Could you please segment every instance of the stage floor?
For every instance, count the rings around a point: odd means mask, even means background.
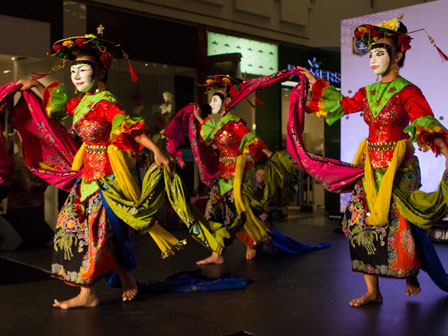
[[[0,253],[1,278],[0,283],[0,335],[170,335],[234,335],[244,331],[250,334],[271,336],[282,335],[395,335],[448,335],[448,295],[437,288],[423,271],[418,277],[423,291],[415,297],[405,297],[405,281],[386,279],[379,280],[385,303],[356,308],[348,306],[349,299],[362,295],[365,289],[361,275],[351,271],[348,246],[345,236],[333,232],[338,222],[325,219],[324,215],[306,213],[275,224],[276,229],[298,240],[308,243],[329,242],[332,247],[297,256],[279,257],[261,257],[251,261],[244,261],[244,247],[238,240],[227,250],[225,265],[212,265],[200,267],[207,276],[218,276],[222,273],[248,277],[254,281],[246,289],[214,292],[171,293],[140,295],[131,303],[121,303],[119,291],[108,290],[104,279],[99,282],[98,287],[102,305],[96,308],[62,311],[51,307],[54,298],[67,299],[77,294],[77,289],[49,277],[47,273],[51,258],[51,249],[28,250],[15,253]],[[177,272],[196,270],[195,261],[208,255],[207,251],[191,239],[185,250],[166,260],[160,260],[157,248],[149,237],[139,236],[135,243],[140,266],[134,272],[138,280],[160,281]],[[435,244],[444,265],[448,268],[448,245]]]

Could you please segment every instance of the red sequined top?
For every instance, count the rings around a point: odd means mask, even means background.
[[[242,154],[246,145],[249,152],[247,154],[251,159],[246,161],[246,167],[253,165],[253,160],[258,161],[263,154],[263,149],[266,148],[265,144],[251,133],[243,120],[233,115],[226,115],[224,120],[229,119],[225,124],[219,123],[212,129],[213,136],[209,138],[210,144],[216,147],[219,153],[219,168],[222,178],[229,180],[235,175],[236,161],[237,156]],[[203,124],[211,124],[211,119],[206,119]],[[205,129],[202,127],[201,132]]]
[[[105,100],[100,100],[84,115],[72,126],[72,131],[76,132],[81,138],[85,144],[83,160],[82,176],[87,183],[98,179],[113,173],[107,152],[107,146],[113,144],[123,150],[130,150],[135,153],[140,150],[140,145],[134,141],[135,136],[141,135],[146,130],[142,121],[126,125],[124,120],[122,125],[120,134],[111,140],[112,123],[117,115],[126,116],[125,112],[121,110],[116,102],[112,102]],[[81,99],[81,96],[68,101],[66,105],[66,114],[73,115],[74,111]]]
[[[392,159],[396,142],[403,139],[410,139],[409,133],[403,131],[406,127],[420,117],[433,117],[433,113],[428,103],[419,88],[412,84],[404,86],[399,92],[394,93],[376,117],[372,112],[369,105],[366,88],[362,88],[351,98],[341,96],[340,105],[344,114],[348,114],[356,112],[363,111],[363,118],[369,128],[368,140],[369,144],[369,154],[373,168],[380,168],[388,166]],[[328,85],[322,78],[313,85],[311,100],[306,109],[316,112],[323,109],[319,105],[319,99],[325,99],[324,92]],[[432,143],[435,137],[441,136],[439,134],[430,132],[419,134],[419,140],[430,144],[431,149],[438,151]],[[409,148],[404,159],[405,161],[413,156],[413,150]]]

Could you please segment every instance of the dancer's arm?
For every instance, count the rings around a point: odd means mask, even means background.
[[[146,134],[142,133],[134,138],[135,141],[139,144],[150,150],[154,153],[154,159],[157,165],[159,166],[163,165],[167,168],[170,173],[171,171],[170,162],[166,155],[161,150]]]
[[[402,90],[402,97],[403,107],[410,117],[411,124],[403,130],[411,133],[411,140],[417,142],[418,146],[425,151],[430,149],[437,154],[441,153],[446,157],[448,157],[448,130],[435,118],[432,110],[423,94],[419,88],[413,85],[412,86],[406,87]]]

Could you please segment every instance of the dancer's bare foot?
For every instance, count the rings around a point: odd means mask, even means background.
[[[349,306],[358,307],[363,306],[370,303],[382,303],[383,299],[380,291],[378,277],[368,274],[363,275],[366,285],[367,289],[366,293],[362,296],[354,299],[349,302]]]
[[[246,260],[253,260],[251,259],[255,258],[257,252],[255,248],[249,247],[251,246],[246,245]]]
[[[197,265],[214,264],[223,264],[224,262],[224,258],[223,256],[216,253],[217,252],[212,252],[211,256],[210,256],[207,258],[200,260],[196,262]]]
[[[61,302],[56,299],[54,299],[53,307],[62,309],[66,309],[86,307],[96,307],[99,303],[99,299],[93,287],[81,287],[80,293],[75,297],[69,300],[63,301]]]
[[[382,303],[383,299],[381,293],[378,291],[370,292],[368,291],[362,296],[358,298],[351,300],[349,303],[350,306],[357,307],[363,306],[370,303]]]
[[[406,278],[406,295],[409,296],[413,296],[418,294],[421,290],[420,285],[418,281],[416,276],[412,277]]]
[[[138,291],[137,284],[135,280],[135,279],[131,273],[123,269],[119,269],[118,268],[117,273],[119,275],[122,286],[122,301],[129,301],[133,300],[136,296]]]

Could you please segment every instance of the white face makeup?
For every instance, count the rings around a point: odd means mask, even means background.
[[[386,73],[389,68],[390,62],[390,57],[386,49],[384,48],[375,48],[370,51],[370,66],[375,75],[382,75]]]
[[[217,95],[213,95],[212,99],[210,103],[212,114],[217,114],[221,111],[222,103],[222,98]]]
[[[71,66],[71,79],[77,90],[84,93],[90,90],[94,83],[94,70],[90,64],[76,64]]]

